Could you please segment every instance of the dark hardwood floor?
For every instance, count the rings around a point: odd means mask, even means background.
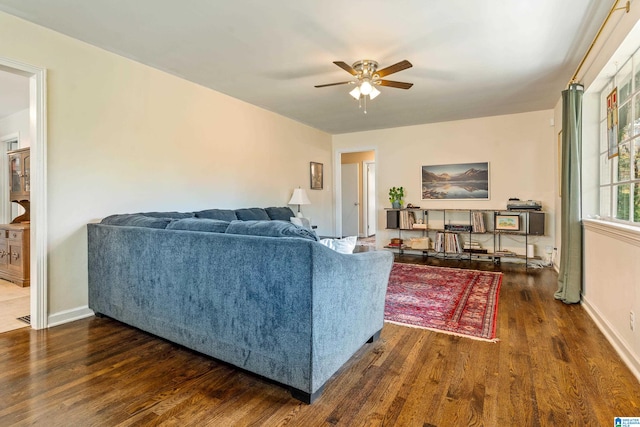
[[[499,305],[497,336],[501,342],[489,343],[386,323],[380,341],[363,347],[328,383],[322,397],[311,406],[295,401],[285,388],[106,318],[90,318],[42,331],[23,329],[0,334],[0,426],[21,425],[63,426],[168,425],[192,426],[378,426],[610,426],[615,416],[640,416],[640,385],[579,305],[566,305],[553,299],[557,275],[552,269],[524,269],[523,265],[505,264],[498,266],[488,262],[448,261],[407,257],[400,261],[489,270],[502,269],[504,274]]]

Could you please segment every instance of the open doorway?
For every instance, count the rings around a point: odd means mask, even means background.
[[[340,195],[340,210],[338,218],[340,225],[340,237],[358,236],[358,246],[375,248],[376,221],[375,172],[375,150],[340,153],[340,170],[338,187]]]
[[[24,244],[29,235],[24,233],[29,224],[12,224],[14,219],[20,217],[25,211],[18,205],[11,202],[11,195],[16,194],[9,183],[10,177],[25,180],[15,174],[22,174],[22,164],[18,165],[18,170],[11,174],[10,162],[8,154],[20,149],[29,150],[30,142],[29,92],[30,88],[29,77],[0,70],[0,91],[3,95],[0,99],[0,333],[30,326],[30,290],[28,274],[29,260],[24,258],[28,251],[28,241],[26,249]],[[16,257],[14,262],[13,253]]]
[[[17,266],[16,260],[29,269],[22,274],[21,289],[26,288],[29,294],[27,314],[18,316],[23,323],[35,329],[47,328],[47,261],[46,185],[46,70],[0,56],[0,78],[4,77],[9,83],[9,88],[13,88],[17,84],[23,85],[22,105],[17,112],[2,113],[4,128],[0,127],[0,165],[0,188],[0,228],[6,229],[4,239],[0,231],[0,246],[4,240],[10,256],[7,260],[11,283],[9,290],[16,292],[20,280],[14,276]],[[16,152],[13,146],[17,145],[20,157],[12,162],[14,173],[10,174],[9,158]],[[18,206],[12,207],[8,199],[16,199],[22,207],[27,207],[27,211],[20,210]],[[22,183],[20,188],[9,184],[9,180]],[[0,103],[7,102],[6,89]],[[22,246],[16,246],[19,239]],[[9,126],[16,130],[6,130]]]

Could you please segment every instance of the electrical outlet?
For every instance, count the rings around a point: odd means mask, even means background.
[[[630,314],[630,327],[631,331],[634,331],[635,329],[635,315],[633,311],[630,311],[629,316]]]

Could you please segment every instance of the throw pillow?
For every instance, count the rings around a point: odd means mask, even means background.
[[[266,209],[258,208],[246,208],[244,209],[236,209],[235,211],[237,219],[247,221],[271,220],[265,210]]]
[[[209,209],[206,210],[195,212],[195,217],[200,218],[214,219],[218,220],[229,221],[237,220],[238,218],[233,210],[219,209]]]
[[[264,209],[271,220],[277,220],[288,221],[290,217],[294,216],[293,211],[288,207],[269,207]]]
[[[351,254],[355,248],[357,241],[357,236],[351,236],[340,239],[330,239],[328,238],[320,240],[320,243],[340,253]]]
[[[292,224],[309,229],[311,229],[310,221],[308,218],[300,217],[290,217],[289,219]]]

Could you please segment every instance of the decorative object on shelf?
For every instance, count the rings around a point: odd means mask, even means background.
[[[475,163],[455,164],[422,166],[422,199],[480,199],[489,200],[489,162],[479,162]]]
[[[495,214],[495,229],[502,231],[520,231],[520,215],[515,215]]]
[[[323,190],[323,163],[314,162],[310,162],[310,188],[313,190]]]
[[[302,218],[303,216],[300,209],[300,205],[310,205],[311,203],[304,189],[301,189],[300,187],[294,190],[292,196],[288,204],[293,205],[298,205],[297,217]]]
[[[389,191],[389,200],[392,205],[393,209],[400,209],[402,206],[403,202],[402,200],[405,196],[403,187],[392,187]]]

